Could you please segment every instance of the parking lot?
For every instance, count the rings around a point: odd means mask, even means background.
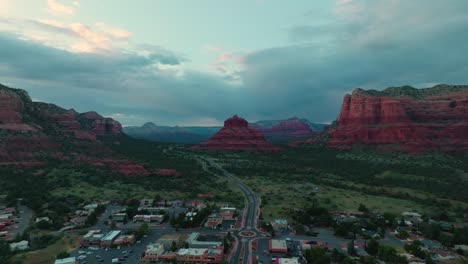
[[[71,253],[71,256],[76,257],[80,262],[80,264],[89,264],[108,263],[112,263],[112,259],[119,259],[120,263],[124,263],[133,264],[137,263],[145,250],[147,245],[157,240],[161,235],[160,233],[152,229],[150,234],[144,237],[133,245],[114,248],[101,248],[92,246],[88,247],[82,247],[77,249]]]

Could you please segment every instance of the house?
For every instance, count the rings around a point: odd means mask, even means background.
[[[99,205],[96,203],[92,203],[94,204],[89,204],[84,206],[84,208],[85,210],[93,212]]]
[[[58,259],[53,263],[56,264],[78,264],[78,262],[77,262],[75,257],[70,257],[68,258],[62,259]]]
[[[154,199],[141,199],[140,202],[140,204],[139,208],[141,208],[152,207],[154,202]]]
[[[71,219],[70,220],[71,223],[77,226],[81,226],[85,225],[88,217],[86,216],[77,216],[79,217],[75,217]]]
[[[35,219],[35,223],[37,223],[43,221],[49,223],[51,223],[52,222],[50,218],[48,217],[39,217]]]
[[[401,214],[404,220],[412,222],[414,224],[420,223],[422,222],[422,218],[421,214],[414,212],[404,212]]]
[[[269,249],[271,253],[287,253],[288,251],[286,240],[271,239],[269,242]]]
[[[111,231],[102,238],[101,242],[101,246],[105,247],[109,247],[112,246],[114,242],[118,237],[121,233],[122,232],[118,230],[114,230],[112,231]]]
[[[278,231],[285,230],[289,229],[288,228],[288,221],[285,219],[276,219],[271,223],[273,228]]]
[[[25,240],[15,243],[11,243],[10,246],[11,251],[18,251],[25,250],[29,249],[29,242]]]

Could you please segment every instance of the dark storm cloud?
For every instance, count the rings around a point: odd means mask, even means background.
[[[389,86],[412,85],[424,86],[435,83],[468,84],[468,56],[466,51],[468,19],[465,14],[468,9],[468,2],[455,0],[449,1],[435,1],[430,5],[425,1],[360,1],[354,0],[336,8],[336,19],[323,19],[320,24],[306,23],[292,26],[289,35],[291,42],[286,46],[256,51],[249,54],[243,59],[244,69],[231,78],[185,70],[183,75],[172,74],[169,70],[160,68],[161,64],[176,66],[188,61],[186,57],[158,46],[140,46],[145,55],[125,52],[98,54],[73,53],[18,39],[13,35],[0,34],[0,81],[28,89],[34,97],[83,111],[94,110],[107,114],[112,114],[125,124],[140,124],[146,121],[154,121],[160,124],[173,124],[219,122],[236,113],[252,120],[298,116],[308,118],[313,121],[332,121],[338,114],[343,95],[356,87],[382,89]],[[233,81],[240,81],[242,85],[229,85]]]

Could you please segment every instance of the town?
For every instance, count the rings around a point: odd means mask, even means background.
[[[76,247],[67,252],[59,252],[54,264],[129,263],[276,263],[282,264],[338,262],[343,259],[358,260],[374,257],[392,263],[457,263],[468,254],[467,243],[453,244],[459,241],[466,241],[467,227],[448,222],[429,219],[416,212],[405,212],[398,216],[369,211],[363,204],[355,211],[327,211],[320,207],[295,209],[293,214],[282,219],[246,221],[250,212],[221,203],[209,202],[202,199],[189,201],[163,201],[148,198],[123,201],[98,201],[82,204],[82,207],[69,214],[66,223],[54,230],[52,217],[36,216],[19,201],[16,207],[0,206],[0,232],[2,240],[8,241],[12,252],[21,253],[39,248],[38,241],[69,235],[75,238]],[[31,231],[28,236],[22,235],[30,223],[37,230],[53,230],[52,232],[42,232],[44,237],[35,237]],[[260,218],[260,207],[254,218]]]

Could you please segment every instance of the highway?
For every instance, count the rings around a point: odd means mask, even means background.
[[[196,157],[203,164],[203,168],[208,171],[205,163],[215,168],[223,174],[218,176],[225,178],[240,190],[243,194],[245,198],[245,204],[243,213],[241,217],[242,217],[241,227],[236,230],[233,234],[239,243],[235,246],[235,251],[231,254],[230,263],[241,263],[248,264],[250,259],[253,255],[253,253],[250,244],[253,240],[264,237],[257,228],[258,215],[261,202],[257,195],[252,190],[233,175],[224,169],[211,158],[205,157]],[[251,236],[244,236],[241,234],[246,232],[253,232]]]

